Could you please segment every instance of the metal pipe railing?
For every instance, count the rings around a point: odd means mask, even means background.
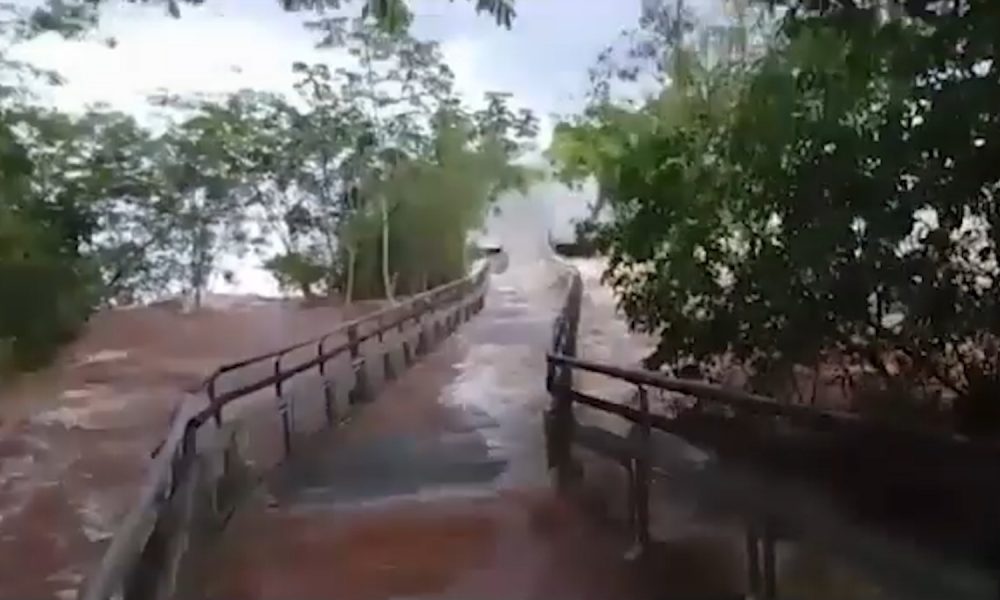
[[[948,457],[949,468],[988,473],[1000,450],[1000,443],[992,440],[973,440],[948,432],[872,419],[857,414],[782,403],[771,398],[703,381],[673,378],[659,372],[586,360],[576,356],[576,331],[580,313],[581,293],[578,272],[569,264],[574,280],[553,326],[552,344],[547,357],[546,384],[553,401],[544,418],[550,468],[554,468],[560,489],[578,481],[584,471],[571,450],[574,443],[622,464],[627,471],[629,519],[636,542],[635,552],[640,555],[649,549],[650,460],[654,456],[648,440],[652,428],[719,451],[725,458],[703,472],[671,473],[671,482],[687,481],[712,503],[734,505],[748,519],[746,534],[748,589],[754,597],[771,600],[777,597],[776,527],[782,527],[786,535],[797,535],[875,575],[876,579],[915,593],[912,597],[940,597],[971,598],[996,589],[981,565],[967,565],[947,554],[948,564],[940,563],[941,553],[930,555],[891,540],[880,530],[870,530],[830,508],[829,498],[799,490],[804,481],[824,480],[824,459],[837,461],[840,450],[852,451],[854,445],[880,440],[874,447],[891,452],[892,457],[871,456],[871,463],[883,458],[909,464],[927,456]],[[574,372],[595,373],[636,386],[635,404],[598,398],[573,387]],[[577,424],[574,404],[617,416],[633,425],[627,437],[597,426]],[[649,390],[661,390],[696,399],[670,414],[650,411]],[[820,445],[795,445],[799,435],[812,432]],[[774,422],[793,424],[796,434],[783,438]],[[818,462],[804,462],[803,451]],[[893,470],[879,471],[883,476],[892,477]],[[794,496],[798,503],[783,507]],[[995,558],[979,558],[995,565]]]
[[[168,510],[179,482],[187,479],[197,451],[198,430],[211,419],[222,426],[222,409],[235,401],[272,386],[277,396],[282,398],[285,381],[315,368],[325,373],[325,363],[348,351],[353,361],[359,360],[361,344],[413,320],[419,323],[424,315],[459,303],[470,295],[478,294],[480,299],[489,271],[488,263],[481,260],[467,277],[412,297],[402,303],[356,319],[320,336],[220,366],[205,379],[197,391],[204,392],[208,398],[208,405],[200,409],[189,401],[183,402],[173,420],[168,435],[154,453],[154,461],[148,472],[137,502],[125,518],[98,566],[83,587],[80,600],[108,600],[121,597],[128,599],[148,596],[146,588],[135,588],[134,573],[156,528],[161,525],[160,512]],[[219,393],[219,376],[271,362],[270,375],[255,378],[250,382],[235,389]],[[316,347],[316,356],[294,363],[284,360],[292,353],[310,346]],[[283,422],[286,451],[290,449],[289,423]],[[329,346],[329,339],[339,335],[345,336],[345,341]],[[476,299],[477,309],[483,303]]]

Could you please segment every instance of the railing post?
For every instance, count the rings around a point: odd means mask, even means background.
[[[396,372],[392,362],[392,350],[384,347],[383,356],[383,372],[385,381],[393,381],[396,377]]]
[[[324,356],[325,350],[324,346],[325,338],[321,338],[318,343],[317,348],[317,353],[319,362],[318,367],[319,372],[323,389],[324,406],[325,414],[328,426],[332,426],[334,422],[334,418],[332,401],[330,395],[330,388],[326,376],[326,360]]]
[[[181,446],[181,450],[182,460],[192,460],[197,450],[197,432],[198,424],[193,420],[189,420],[185,425]],[[177,478],[176,473],[173,478],[175,483]]]
[[[317,345],[317,358],[319,362],[318,366],[318,370],[320,375],[325,377],[325,367],[326,361],[324,357],[324,342],[325,340],[321,338]]]
[[[638,434],[638,454],[634,461],[633,471],[635,479],[634,486],[635,520],[635,536],[636,550],[642,555],[646,555],[650,547],[649,514],[650,481],[651,477],[650,461],[651,457],[651,426],[648,393],[642,385],[638,387],[638,398],[642,421],[639,425]]]
[[[406,367],[412,366],[414,359],[412,347],[408,339],[402,339],[402,346],[404,362]]]
[[[549,466],[556,470],[557,488],[564,492],[581,474],[579,466],[574,463],[571,450],[575,426],[575,419],[573,409],[573,369],[565,364],[553,364],[550,359],[547,375],[547,386],[552,397],[552,405],[545,415],[546,436],[548,447]],[[579,312],[579,296],[572,289],[555,324],[552,350],[553,354],[574,357],[576,352],[576,335]]]
[[[554,384],[551,391],[552,405],[546,416],[547,439],[549,446],[549,466],[555,469],[557,489],[561,492],[566,492],[578,475],[578,470],[573,462],[571,447],[575,424],[571,395],[572,385],[572,371],[565,365],[555,366]]]
[[[358,358],[359,352],[359,347],[357,325],[356,324],[349,326],[347,332],[350,356],[352,360]]]
[[[354,386],[350,394],[352,404],[359,404],[368,401],[368,383],[364,360],[360,354],[360,348],[359,337],[356,325],[351,325],[347,330],[351,363],[351,367],[355,377]]]
[[[763,600],[775,600],[777,597],[777,581],[774,528],[772,523],[765,519],[761,538],[762,550],[763,586]]]
[[[275,358],[274,365],[274,374],[276,378],[275,385],[275,391],[277,396],[282,423],[283,441],[286,456],[291,453],[292,447],[292,440],[291,431],[292,427],[291,418],[291,408],[290,403],[284,398],[283,389],[283,383],[280,378],[281,374],[281,354]]]
[[[282,382],[280,378],[281,372],[281,357],[280,355],[275,358],[273,365],[273,374],[276,378],[275,385],[275,391],[276,395],[279,399],[282,398],[283,387]]]
[[[207,392],[210,406],[214,406],[216,398],[216,375],[214,374],[208,379]],[[222,423],[221,416],[222,406],[217,406],[214,411],[213,418],[218,428],[221,428]]]
[[[766,518],[759,523],[752,521],[747,522],[746,545],[747,570],[749,590],[751,597],[763,600],[775,600],[777,596],[777,572],[775,550],[776,539],[773,524]]]
[[[422,356],[426,354],[429,348],[429,344],[425,329],[422,324],[419,328],[416,350],[415,351],[418,356]]]
[[[752,521],[748,521],[746,528],[746,555],[748,586],[748,591],[751,597],[756,598],[760,597],[762,588],[761,581],[761,568],[759,548],[759,542],[756,527]]]

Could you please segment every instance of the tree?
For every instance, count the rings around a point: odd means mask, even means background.
[[[244,167],[240,162],[242,137],[235,129],[227,108],[204,103],[195,114],[170,130],[163,138],[163,152],[159,158],[165,185],[163,192],[173,234],[171,245],[173,252],[167,258],[184,284],[184,290],[191,296],[195,308],[200,307],[202,295],[217,266],[217,257],[226,252],[242,252],[247,244],[245,204],[248,198]]]
[[[0,53],[0,216],[0,328],[0,370],[35,367],[49,358],[59,344],[71,336],[88,315],[95,295],[93,267],[80,252],[80,245],[92,234],[93,224],[87,207],[64,195],[48,195],[39,183],[40,171],[33,155],[31,133],[41,127],[55,135],[43,135],[47,143],[66,133],[67,128],[50,114],[25,105],[30,96],[24,88],[30,82],[56,84],[60,80],[55,75],[9,59],[5,47]],[[57,29],[69,36],[81,29],[75,14],[61,14],[59,19],[46,21],[44,8],[31,11],[12,5],[0,6],[0,34],[7,43],[31,36],[43,29]]]
[[[394,233],[391,240],[397,260],[393,269],[399,274],[398,286],[404,291],[418,292],[460,277],[467,270],[468,234],[480,226],[487,211],[499,194],[508,189],[525,189],[532,172],[511,163],[521,152],[520,142],[533,135],[533,115],[522,114],[525,127],[488,128],[489,119],[483,119],[484,111],[477,111],[471,115],[453,108],[444,108],[434,118],[433,151],[400,163],[385,183],[384,192],[392,205],[398,207],[392,216]],[[509,114],[505,97],[498,96],[502,100],[487,103],[498,113]],[[524,136],[514,136],[514,129]]]
[[[610,139],[600,119],[584,128],[565,128],[558,150],[576,160],[563,163],[601,173],[609,196],[610,221],[597,227],[611,263],[607,276],[620,292],[622,304],[635,327],[659,334],[661,341],[651,365],[736,361],[754,372],[760,390],[773,392],[775,376],[790,381],[794,366],[839,363],[848,369],[874,369],[884,392],[905,396],[910,404],[940,411],[954,403],[957,425],[968,432],[1000,425],[998,405],[989,399],[997,389],[995,275],[997,174],[985,165],[997,164],[998,82],[990,48],[1000,13],[990,2],[947,3],[928,11],[926,2],[907,5],[789,2],[779,30],[761,59],[698,75],[685,86],[669,85],[657,101],[639,111],[648,123],[643,132]],[[671,119],[657,110],[671,97]]]
[[[31,177],[35,168],[24,148],[8,128],[4,135],[1,160],[3,200],[0,204],[0,278],[4,283],[0,299],[0,366],[33,367],[48,359],[57,344],[67,339],[87,315],[90,304],[90,269],[77,250],[76,240],[87,235],[88,225],[74,206],[39,198],[32,194]]]
[[[356,48],[360,68],[358,72],[341,71],[347,80],[342,95],[360,106],[372,125],[372,144],[358,158],[367,184],[359,186],[361,200],[351,228],[354,240],[372,239],[373,224],[378,223],[380,277],[385,296],[391,299],[398,287],[420,291],[427,282],[440,283],[426,266],[420,267],[392,258],[419,245],[411,243],[416,232],[439,237],[438,253],[413,254],[438,267],[445,280],[460,277],[465,265],[467,234],[481,223],[485,208],[502,190],[527,184],[526,170],[512,164],[527,148],[537,131],[537,120],[529,110],[511,111],[507,95],[500,93],[487,94],[487,107],[469,114],[462,108],[452,92],[452,72],[442,62],[436,45],[396,35],[391,36],[370,27],[357,29],[347,36],[348,47]],[[435,213],[441,218],[436,233],[422,228],[420,221]],[[436,194],[437,198],[421,197]]]
[[[370,23],[340,19],[339,42],[356,61],[334,71],[325,65],[295,64],[299,102],[245,97],[252,107],[242,111],[248,120],[240,129],[250,134],[241,141],[243,160],[272,233],[278,234],[283,250],[267,258],[267,264],[284,287],[296,287],[305,295],[340,291],[349,302],[355,295],[392,297],[396,291],[407,292],[460,276],[465,265],[467,232],[480,224],[485,207],[501,190],[526,183],[525,169],[512,165],[538,130],[532,113],[509,109],[507,94],[492,94],[483,110],[467,112],[453,95],[450,70],[442,62],[436,45],[421,42],[403,34],[388,34]],[[441,239],[442,245],[434,252],[415,238],[417,230]],[[442,215],[437,230],[426,231],[422,222],[431,213]],[[422,257],[424,262],[441,264],[416,264],[411,258]]]
[[[32,106],[25,81],[60,82],[57,76],[8,60],[0,53],[5,76],[0,87],[0,273],[13,286],[0,290],[0,363],[30,366],[42,363],[99,307],[139,302],[181,289],[198,305],[224,254],[239,253],[270,235],[279,237],[283,250],[266,261],[284,287],[294,287],[305,296],[344,290],[349,301],[359,288],[365,296],[413,290],[460,275],[465,263],[465,237],[481,216],[481,207],[501,189],[524,179],[522,171],[511,164],[535,129],[531,114],[509,112],[503,98],[474,118],[465,114],[452,94],[450,73],[435,45],[415,40],[401,27],[408,19],[403,2],[369,6],[363,19],[325,18],[324,25],[357,60],[355,65],[332,72],[323,65],[298,65],[300,101],[248,90],[222,99],[163,98],[179,118],[156,136],[129,117],[99,108],[78,117]],[[37,8],[1,7],[3,32],[17,38],[52,30],[82,36],[96,20],[95,3],[52,0]],[[412,265],[398,249],[412,245],[424,212],[450,217],[441,247],[425,257],[444,266]],[[448,128],[434,119],[449,110],[462,117]],[[462,180],[474,173],[496,173],[482,183]],[[479,2],[478,8],[503,12],[503,2]],[[443,199],[450,189],[472,198]],[[404,181],[418,186],[421,194],[405,192]],[[453,148],[443,142],[458,131]]]
[[[289,11],[313,11],[320,15],[341,9],[345,5],[359,6],[357,16],[363,19],[371,18],[386,32],[399,32],[406,29],[413,17],[405,0],[333,0],[276,0],[281,7]],[[102,0],[79,0],[72,2],[65,0],[49,0],[50,10],[40,11],[40,19],[44,24],[57,19],[68,20],[68,13],[75,15],[91,14],[85,11]],[[498,26],[510,28],[516,15],[514,0],[475,0],[475,9],[477,13],[485,13],[494,18]],[[129,1],[164,5],[171,16],[178,18],[182,15],[181,4],[202,4],[206,0],[129,0]],[[310,23],[311,29],[327,32],[329,23],[324,17]]]

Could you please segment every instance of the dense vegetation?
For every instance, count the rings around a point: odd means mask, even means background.
[[[466,267],[468,234],[478,227],[491,201],[502,191],[526,183],[529,173],[513,163],[536,133],[536,118],[528,111],[511,109],[507,94],[489,94],[481,108],[464,107],[452,88],[452,75],[434,44],[416,40],[402,27],[384,27],[386,18],[398,18],[391,10],[379,17],[323,17],[323,42],[355,58],[352,64],[335,70],[324,64],[290,64],[299,78],[294,95],[247,90],[222,98],[157,98],[176,115],[168,127],[154,132],[128,115],[105,110],[68,115],[35,103],[28,89],[59,83],[56,75],[4,59],[0,127],[0,366],[30,367],[45,363],[62,342],[72,337],[95,309],[184,292],[197,306],[213,278],[233,276],[220,270],[222,256],[256,251],[283,286],[308,296],[387,297],[419,291],[461,275]],[[39,11],[4,7],[5,38],[12,41],[54,28],[69,36],[85,34],[95,22],[91,3],[53,2]]]
[[[594,93],[586,112],[561,124],[551,151],[567,179],[596,176],[601,191],[600,214],[580,230],[595,237],[611,261],[606,276],[615,287],[633,327],[659,335],[660,344],[649,365],[679,367],[692,362],[710,370],[726,365],[747,369],[757,390],[803,396],[798,384],[789,385],[797,369],[838,368],[856,385],[862,378],[894,417],[948,417],[965,432],[994,431],[1000,426],[1000,297],[997,293],[1000,171],[1000,4],[992,0],[788,0],[776,6],[735,6],[724,26],[707,27],[677,3],[649,13],[625,52],[608,50],[594,73]],[[614,96],[623,79],[656,84],[656,92],[640,102],[627,103]]]

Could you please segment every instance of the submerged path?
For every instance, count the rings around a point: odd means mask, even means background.
[[[506,272],[493,277],[485,310],[434,352],[396,380],[350,422],[309,448],[268,484],[234,519],[206,566],[205,596],[219,599],[336,598],[340,600],[404,598],[592,599],[649,597],[634,566],[623,559],[630,543],[621,529],[602,524],[553,494],[545,464],[542,413],[550,401],[544,389],[545,352],[550,340],[550,325],[566,289],[565,268],[544,257],[515,263]]]
[[[508,271],[493,276],[485,309],[437,349],[389,385],[350,422],[313,443],[266,482],[247,506],[239,511],[204,564],[203,597],[221,600],[334,599],[341,600],[435,599],[578,600],[689,598],[742,598],[746,580],[743,527],[739,520],[707,510],[676,490],[668,479],[654,480],[651,492],[654,506],[651,527],[657,547],[641,566],[626,559],[631,544],[624,521],[624,473],[610,461],[586,461],[587,479],[596,484],[567,499],[555,495],[546,467],[542,416],[550,401],[544,387],[545,354],[550,342],[551,324],[567,290],[566,267],[549,256],[514,259]],[[653,344],[650,339],[628,332],[608,290],[599,283],[600,262],[577,261],[584,283],[579,350],[586,357],[622,364],[637,364]],[[802,545],[786,543],[778,547],[779,587],[791,597],[885,599],[894,597],[845,565]],[[627,401],[632,390],[619,382],[581,373],[577,385],[590,392]],[[671,445],[679,460],[687,456],[690,447],[680,442]],[[577,414],[584,422],[607,417],[583,411]],[[607,428],[625,427],[613,421],[600,423]]]

